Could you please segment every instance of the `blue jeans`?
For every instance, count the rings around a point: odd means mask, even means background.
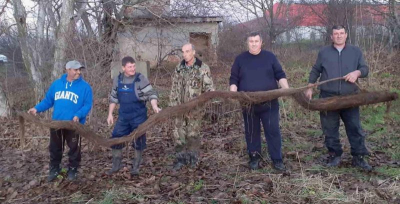
[[[345,126],[346,133],[351,147],[351,155],[355,156],[359,155],[361,156],[370,154],[369,153],[365,145],[365,135],[361,127],[360,118],[359,107],[350,108],[333,111],[326,111],[320,112],[320,119],[323,132],[325,136],[325,144],[329,152],[333,153],[337,156],[342,156],[343,152],[339,137],[339,132],[340,120],[341,118]],[[325,98],[330,97],[335,95],[325,92],[321,91],[320,98]]]

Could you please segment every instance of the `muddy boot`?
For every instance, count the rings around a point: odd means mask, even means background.
[[[133,159],[131,173],[132,176],[136,176],[139,175],[140,163],[141,165],[142,160],[142,156],[143,150],[135,150],[135,158]]]
[[[191,167],[194,168],[195,168],[199,159],[199,152],[195,151],[192,151],[188,153],[189,157],[188,165],[190,162]]]
[[[54,180],[59,174],[61,170],[61,167],[60,169],[59,165],[55,166],[50,166],[48,178],[47,177],[48,182],[50,182]]]
[[[190,156],[184,151],[180,152],[176,154],[176,158],[174,164],[173,170],[177,171],[181,169],[183,166],[187,165],[189,160],[190,160]]]
[[[286,167],[285,166],[281,160],[273,160],[273,165],[274,169],[282,172],[286,171]]]
[[[372,167],[364,160],[363,156],[353,156],[352,162],[352,166],[361,168],[362,169],[366,171],[371,171],[372,169]]]
[[[114,173],[119,171],[122,167],[122,149],[112,149],[112,168],[108,171],[105,173],[108,175],[112,175]]]
[[[68,171],[68,177],[67,177],[69,181],[74,181],[76,180],[78,171],[77,172],[77,167],[70,167]]]
[[[339,166],[339,165],[341,161],[341,156],[331,155],[329,155],[328,160],[327,167],[335,167]]]
[[[252,152],[254,153],[250,153],[249,156],[250,157],[249,166],[251,170],[255,170],[259,168],[260,154],[257,152]]]
[[[201,143],[201,136],[199,135],[195,137],[191,137],[187,139],[187,165],[189,165],[189,163],[192,168],[196,167],[197,163],[199,159],[199,155]]]

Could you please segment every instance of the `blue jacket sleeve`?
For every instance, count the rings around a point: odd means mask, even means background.
[[[239,76],[239,70],[240,70],[238,57],[236,57],[236,58],[233,65],[232,64],[231,73],[229,84],[230,85],[235,84],[237,86],[239,85],[239,81],[240,77]]]
[[[321,74],[322,70],[322,52],[321,50],[318,54],[318,56],[316,62],[312,68],[312,69],[309,75],[309,83],[313,84],[317,81]]]
[[[278,81],[283,78],[286,78],[286,75],[282,68],[282,67],[279,62],[275,55],[273,55],[273,66],[274,76],[277,81]]]
[[[93,96],[91,87],[88,85],[87,91],[86,91],[83,102],[83,106],[75,113],[75,117],[76,116],[80,119],[85,118],[88,114],[90,111],[92,107],[93,100]]]
[[[55,91],[54,93],[55,87],[55,82],[53,82],[53,83],[50,87],[45,96],[45,97],[40,103],[35,106],[35,108],[37,111],[38,112],[43,112],[47,110],[53,106],[54,104],[54,99]]]
[[[362,53],[360,49],[357,50],[359,54],[358,63],[357,71],[358,69],[361,73],[361,74],[360,78],[364,78],[368,76],[369,70],[367,63],[366,63]]]

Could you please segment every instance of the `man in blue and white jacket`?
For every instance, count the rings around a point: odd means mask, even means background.
[[[53,82],[46,94],[45,98],[33,108],[29,109],[28,113],[35,114],[45,111],[54,106],[52,120],[72,121],[84,124],[87,116],[92,107],[92,88],[87,82],[82,79],[81,70],[85,67],[75,60],[67,62],[66,67],[66,73],[59,79]],[[79,146],[80,137],[74,130],[62,129],[50,129],[50,143],[49,147],[50,157],[50,164],[48,180],[49,182],[55,179],[61,170],[60,165],[62,159],[63,149],[63,145],[65,141],[70,149],[68,154],[69,158],[69,162],[68,179],[72,181],[76,179],[77,169],[81,160],[81,150]]]

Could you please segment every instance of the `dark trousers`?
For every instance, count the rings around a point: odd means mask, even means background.
[[[50,165],[53,166],[59,166],[61,163],[63,152],[64,146],[64,142],[66,142],[69,148],[70,149],[68,153],[69,161],[69,167],[78,167],[81,160],[81,149],[79,145],[80,141],[80,137],[76,132],[72,130],[62,129],[50,129],[50,143],[49,147],[50,157]]]
[[[269,154],[273,161],[282,161],[282,142],[279,124],[279,105],[277,100],[273,100],[273,101],[262,104],[252,105],[248,107],[243,107],[243,115],[245,127],[245,136],[247,145],[247,149],[249,153],[257,152],[261,154],[261,129],[260,120],[263,126],[267,143]]]
[[[125,119],[121,117],[119,117],[112,133],[112,138],[117,138],[122,137],[128,135],[134,131],[141,124],[145,121],[145,117],[144,119]],[[132,144],[133,148],[137,150],[143,150],[147,147],[146,142],[146,135],[144,134],[136,139]],[[114,149],[121,149],[125,146],[122,144],[118,144],[120,145],[115,145],[111,147]]]
[[[320,112],[320,117],[322,129],[325,136],[325,144],[327,148],[330,153],[333,153],[337,156],[341,156],[343,152],[339,137],[339,132],[340,120],[341,118],[345,126],[346,133],[351,147],[351,155],[355,156],[358,155],[368,155],[369,153],[365,145],[365,135],[361,127],[360,118],[359,107],[355,107],[351,108],[343,109],[335,111],[326,111]],[[321,92],[320,98],[325,98],[333,96],[333,95],[325,92]]]

